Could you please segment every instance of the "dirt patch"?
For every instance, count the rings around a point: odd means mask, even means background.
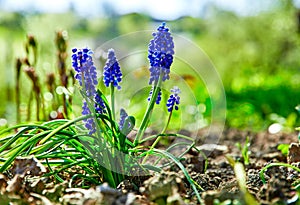
[[[184,156],[181,161],[185,166],[193,180],[200,186],[199,189],[203,202],[207,205],[230,200],[246,203],[240,188],[233,169],[225,156],[230,156],[236,161],[244,162],[241,152],[236,143],[244,144],[248,135],[250,142],[249,151],[250,163],[245,166],[247,191],[261,204],[295,204],[298,200],[298,196],[295,189],[295,185],[299,179],[300,174],[292,169],[280,166],[270,167],[264,174],[266,181],[265,185],[262,181],[259,175],[260,170],[267,165],[273,162],[282,162],[287,163],[289,157],[289,163],[299,168],[298,153],[297,143],[292,146],[294,150],[288,157],[283,155],[277,148],[280,143],[290,144],[298,140],[296,133],[284,133],[272,134],[265,132],[255,134],[253,133],[231,129],[226,129],[218,140],[218,144],[202,144],[207,141],[208,137],[214,138],[215,136],[201,136],[201,131],[196,135],[201,137],[196,139],[197,142],[196,147],[202,151],[202,153],[209,154],[206,160],[203,155],[193,149]],[[0,176],[0,200],[4,203],[12,202],[11,204],[102,204],[198,204],[197,199],[194,192],[183,173],[176,165],[166,168],[162,173],[157,173],[152,176],[140,178],[129,178],[121,183],[117,189],[112,189],[106,184],[99,186],[92,187],[88,189],[80,188],[68,188],[68,182],[54,185],[50,178],[42,177],[44,170],[26,170],[19,173],[15,165],[9,172]],[[195,133],[185,133],[195,137]],[[28,166],[32,163],[38,163],[33,159]],[[183,150],[177,149],[174,154]],[[160,145],[162,149],[164,145]]]

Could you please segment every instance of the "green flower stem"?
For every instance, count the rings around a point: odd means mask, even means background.
[[[114,146],[116,142],[115,135],[115,127],[114,123],[115,115],[115,108],[114,91],[114,87],[115,86],[111,85],[111,117],[112,119],[106,119],[111,122],[111,127],[112,135],[114,136],[110,136],[105,130],[108,130],[104,127],[106,123],[102,115],[101,119],[103,123],[100,122],[96,116],[98,116],[91,102],[84,96],[88,105],[89,108],[95,120],[96,132],[97,138],[101,139],[104,134],[106,141],[110,143],[110,145]],[[122,174],[118,174],[106,168],[112,166],[111,163],[111,157],[109,156],[114,156],[115,152],[113,148],[111,150],[105,149],[104,149],[106,145],[102,143],[100,143],[101,141],[100,139],[99,144],[100,142],[99,147],[103,147],[102,152],[103,158],[97,160],[105,165],[106,166],[101,166],[101,171],[102,171],[106,181],[110,184],[109,185],[115,188],[118,184],[120,182],[125,178]],[[121,167],[123,163],[123,162],[118,157],[118,162]]]
[[[164,128],[161,132],[163,135],[165,133],[168,127],[171,120],[172,115],[173,111],[173,109],[169,114],[167,122]]]
[[[159,135],[151,146],[149,151],[143,160],[142,163],[143,164],[145,163],[149,155],[149,154],[155,147],[158,143],[162,137],[164,135]],[[169,114],[167,122],[161,133],[162,134],[164,134],[166,131],[169,125],[171,118],[173,110],[169,113]]]
[[[112,116],[113,120],[112,118],[113,122],[115,119],[115,100],[114,91],[114,87],[112,83],[110,86],[111,91],[110,95],[111,93],[111,106]]]
[[[164,134],[166,131],[169,125],[171,118],[172,114],[172,110],[169,114],[168,120],[164,128],[161,133],[162,134]],[[152,151],[153,147],[154,149],[155,147],[162,137],[162,135],[161,135],[157,138],[156,139],[150,148]]]
[[[88,99],[84,96],[90,110],[93,114],[91,115],[87,115],[85,116],[94,117],[95,121],[96,129],[96,134],[99,139],[103,137],[102,134],[102,133],[106,136],[106,140],[107,140],[112,144],[114,144],[115,141],[114,138],[110,138],[110,137],[107,132],[103,132],[105,129],[102,123],[99,123],[99,122],[96,116],[95,110],[93,106]],[[101,170],[106,179],[110,186],[116,188],[117,184],[116,180],[117,180],[112,171],[103,166],[101,166]],[[98,159],[98,162],[100,162],[109,167],[111,164],[109,155],[113,155],[113,152],[109,152],[108,150],[104,149],[102,151],[103,158],[102,159]],[[114,97],[113,99],[114,93],[113,87],[112,90],[112,102],[114,101]],[[100,143],[99,146],[101,147],[105,147],[105,144]],[[101,141],[100,139],[99,143]]]
[[[149,123],[154,106],[159,92],[160,92],[161,88],[160,87],[162,83],[162,75],[160,75],[158,82],[155,86],[154,84],[153,92],[149,103],[144,116],[141,123],[140,129],[139,129],[135,139],[134,141],[134,145],[136,146],[140,143],[142,136],[143,136],[146,129]]]
[[[88,98],[84,95],[83,97],[84,97],[87,103],[90,110],[93,114],[94,115],[86,115],[85,117],[90,116],[88,117],[92,117],[94,116],[96,121],[95,126],[96,124],[97,135],[100,139],[102,137],[101,132],[102,134],[102,130],[104,130],[101,124],[102,123],[97,123],[99,122],[95,116],[96,116],[95,110],[93,106],[90,102]],[[115,188],[117,185],[116,181],[116,177],[113,175],[112,171],[109,170],[104,167],[101,168],[106,180],[108,181],[109,185]],[[115,114],[114,95],[114,87],[115,86],[111,85],[111,101],[112,119],[113,122],[115,118]],[[114,154],[112,153],[106,153],[109,151],[104,150],[102,151],[104,163],[107,167],[108,166],[110,165],[109,154]],[[82,86],[83,90],[86,90],[84,78],[83,74],[82,76]],[[109,135],[105,132],[107,136],[107,140],[108,140],[114,144],[114,139],[109,139]],[[102,144],[99,146],[103,146]]]
[[[97,133],[98,131],[100,136],[101,130],[103,130],[105,129],[101,129],[100,125],[99,124],[101,123],[97,123],[98,121],[96,117],[95,109],[93,105],[91,104],[90,100],[83,91],[82,93],[81,91],[81,93],[87,104],[90,111],[93,115],[86,115],[90,117],[87,118],[91,117],[95,117],[94,118],[96,122],[95,122]],[[81,76],[82,82],[82,90],[84,91],[86,90],[86,86],[84,77],[83,72]],[[112,93],[114,92],[112,88]],[[109,137],[106,138],[109,139]]]

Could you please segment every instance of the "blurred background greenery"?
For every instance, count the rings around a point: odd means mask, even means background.
[[[209,57],[219,73],[225,88],[227,100],[227,111],[226,126],[255,131],[265,130],[274,125],[285,130],[290,131],[300,123],[299,117],[295,108],[300,102],[300,13],[297,8],[296,3],[290,0],[278,0],[257,12],[249,13],[241,13],[222,7],[217,4],[207,4],[199,10],[199,15],[188,15],[188,13],[168,18],[156,16],[141,10],[133,10],[124,14],[120,12],[112,5],[106,2],[100,5],[102,13],[87,15],[78,14],[74,5],[70,4],[67,10],[49,13],[36,9],[30,9],[30,5],[19,10],[3,9],[7,1],[1,0],[0,5],[0,47],[1,52],[0,59],[0,125],[15,124],[16,115],[14,89],[16,72],[15,67],[16,58],[25,56],[24,44],[27,34],[34,35],[38,43],[38,61],[36,67],[37,71],[42,77],[52,71],[56,70],[57,65],[55,41],[55,32],[63,30],[68,32],[69,51],[74,47],[83,47],[88,46],[97,51],[96,53],[100,59],[97,63],[101,63],[101,53],[97,48],[106,42],[116,37],[133,32],[144,30],[154,30],[161,21],[166,20],[172,32],[186,37],[198,45]],[[209,119],[211,108],[210,100],[204,85],[200,83],[189,82],[196,93],[196,103],[200,106],[202,117],[196,116],[191,121],[199,120],[199,123],[205,124],[204,119]],[[22,101],[25,105],[30,82],[22,75]],[[127,45],[136,45],[136,39],[131,40]],[[147,67],[148,63],[145,59],[141,65]],[[186,76],[187,80],[193,81],[193,77]],[[141,72],[146,72],[141,67]],[[147,43],[141,46],[147,47]],[[71,66],[70,56],[68,60]],[[196,5],[197,1],[192,1]],[[142,57],[146,59],[146,54]],[[145,42],[149,41],[150,37]]]

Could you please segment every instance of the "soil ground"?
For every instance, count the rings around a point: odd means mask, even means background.
[[[214,139],[215,136],[205,136],[205,130],[200,131],[197,136],[203,136],[196,139],[196,147],[202,150],[202,153],[207,154],[207,160],[204,159],[203,155],[194,149],[188,152],[184,157],[182,161],[192,178],[203,190],[199,189],[203,204],[250,204],[245,197],[245,192],[241,191],[233,169],[226,156],[232,157],[235,161],[239,161],[243,163],[243,158],[240,151],[236,145],[236,143],[244,144],[248,135],[250,142],[249,150],[250,163],[245,165],[246,179],[246,186],[248,191],[255,199],[260,204],[295,204],[299,203],[298,195],[295,189],[295,185],[299,179],[299,173],[285,167],[279,166],[275,166],[268,169],[265,173],[266,182],[264,185],[259,175],[260,170],[269,163],[278,162],[291,163],[298,167],[300,155],[298,144],[294,144],[294,150],[290,151],[289,156],[284,156],[277,148],[279,144],[289,144],[298,142],[297,133],[283,133],[271,134],[267,132],[254,133],[232,129],[225,129],[216,143],[207,143],[208,138]],[[106,184],[88,189],[76,188],[68,188],[68,182],[54,185],[49,179],[38,178],[30,176],[13,175],[9,177],[9,173],[0,174],[0,205],[9,204],[45,204],[49,205],[60,204],[82,204],[86,205],[97,204],[198,204],[195,194],[181,170],[175,164],[156,175],[137,178],[129,178],[121,183],[117,189],[112,189]],[[187,135],[196,136],[196,134],[183,131]],[[174,152],[180,152],[183,150],[178,149]],[[207,161],[207,169],[204,168]],[[160,148],[164,148],[162,144]]]

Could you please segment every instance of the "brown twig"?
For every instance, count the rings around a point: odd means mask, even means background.
[[[32,92],[35,93],[36,107],[36,118],[39,122],[40,118],[40,105],[42,108],[44,107],[41,102],[41,89],[39,81],[39,78],[36,73],[34,68],[33,67],[29,67],[25,69],[24,70],[27,75],[31,80],[33,85]]]
[[[57,57],[58,59],[58,67],[60,78],[61,85],[66,88],[68,87],[68,78],[66,64],[67,54],[66,49],[67,51],[67,35],[66,31],[58,31],[56,34],[56,41],[55,39],[57,49],[58,49]],[[63,103],[64,113],[67,118],[68,116],[68,114],[67,97],[65,93],[63,95]]]
[[[20,77],[22,64],[22,60],[19,58],[17,58],[16,63],[16,85],[15,89],[16,95],[16,119],[17,123],[20,123],[21,119],[20,110]]]

